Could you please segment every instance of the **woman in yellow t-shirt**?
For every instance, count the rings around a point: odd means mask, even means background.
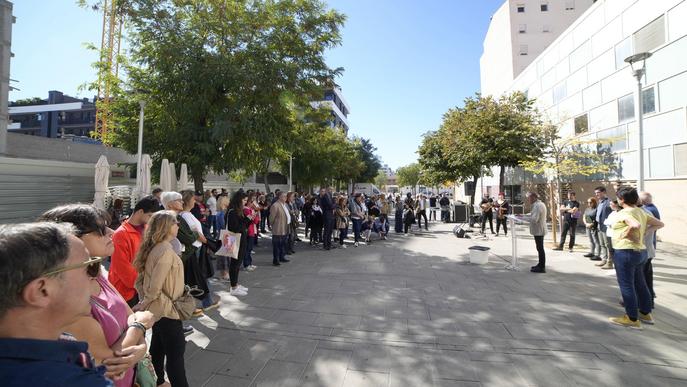
[[[617,213],[616,222],[611,226],[612,232],[612,243],[614,250],[614,263],[618,282],[624,303],[626,314],[622,316],[610,318],[611,323],[638,329],[642,328],[640,321],[649,324],[655,323],[651,314],[651,295],[645,281],[641,254],[641,250],[645,249],[643,241],[647,226],[659,228],[663,226],[662,222],[654,218],[637,206],[639,199],[636,189],[629,187],[622,187],[617,192],[618,201],[623,209]]]

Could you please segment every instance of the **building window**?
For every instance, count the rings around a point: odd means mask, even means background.
[[[675,172],[676,176],[687,176],[687,143],[682,144],[678,144],[674,145],[674,149],[673,156],[674,154]]]
[[[553,87],[553,101],[555,105],[567,97],[567,84],[565,81]]]
[[[589,129],[588,115],[586,113],[580,116],[576,117],[575,117],[574,121],[575,135],[587,132]]]
[[[520,13],[524,13],[525,11],[525,5],[523,4],[518,4],[517,7],[517,12]]]
[[[635,95],[631,94],[618,99],[618,122],[621,123],[629,121],[634,119],[634,96]]]
[[[673,150],[671,146],[663,146],[649,149],[649,173],[652,178],[668,177],[672,177],[674,172],[673,169],[673,160],[674,158],[672,152]]]
[[[643,114],[653,113],[656,111],[655,96],[655,92],[653,87],[643,90],[642,94],[643,104],[642,103]]]
[[[627,149],[627,130],[626,125],[622,125],[617,127],[604,130],[597,133],[597,139],[602,140],[606,139],[610,142],[608,146],[610,146],[610,150],[614,152],[619,151],[623,151]],[[607,146],[605,143],[603,147]]]
[[[519,27],[519,33],[524,34],[522,33],[526,33],[526,24],[520,24]]]
[[[528,55],[528,46],[526,45],[520,45],[520,49],[519,54],[524,56],[527,55]]]
[[[619,69],[627,65],[623,60],[631,55],[632,55],[632,41],[629,37],[615,46],[615,59],[616,69]]]
[[[574,0],[566,0],[565,3],[565,10],[574,10],[575,8],[575,4]]]
[[[550,26],[548,25],[543,25],[542,32],[546,33],[550,32]]]
[[[548,10],[548,4],[541,4],[540,6],[541,12],[547,12]]]
[[[661,16],[633,34],[635,53],[647,52],[651,51],[665,43],[665,20],[664,16]]]

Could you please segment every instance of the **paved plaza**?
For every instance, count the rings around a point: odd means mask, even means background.
[[[222,299],[222,307],[191,323],[198,330],[187,338],[187,374],[191,386],[596,386],[687,386],[687,262],[685,249],[659,244],[658,258],[654,261],[657,298],[655,314],[656,324],[640,331],[609,325],[606,317],[624,314],[618,303],[620,297],[614,272],[601,270],[583,256],[586,240],[580,236],[576,253],[547,251],[548,265],[546,275],[528,272],[537,259],[532,238],[523,234],[517,247],[522,255],[519,272],[503,270],[510,259],[511,239],[502,236],[486,241],[456,238],[451,232],[453,225],[434,223],[429,231],[407,236],[391,233],[390,239],[362,247],[324,251],[300,243],[288,264],[272,268],[270,238],[261,239],[253,262],[260,267],[253,273],[241,272],[240,283],[250,288],[248,297],[230,297],[226,284],[214,282],[214,290]],[[480,266],[464,263],[468,247],[477,244],[491,247],[490,263]]]

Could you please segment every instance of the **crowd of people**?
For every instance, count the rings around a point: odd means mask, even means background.
[[[274,267],[289,262],[288,256],[295,254],[301,223],[312,248],[330,249],[347,247],[348,231],[352,230],[352,246],[369,245],[375,232],[383,241],[390,231],[389,216],[396,210],[395,232],[408,233],[417,218],[419,228],[428,229],[427,210],[436,206],[424,196],[348,195],[323,188],[316,194],[277,191],[269,194],[239,190],[231,195],[224,190],[165,192],[156,188],[151,195],[140,198],[127,218],[118,200],[107,212],[89,204],[62,205],[45,212],[33,223],[0,226],[0,354],[0,380],[3,386],[47,385],[64,386],[106,386],[129,387],[137,385],[188,386],[184,364],[185,336],[194,330],[182,322],[219,307],[220,301],[211,294],[209,281],[216,275],[220,281],[228,281],[230,294],[237,297],[247,296],[249,289],[239,283],[239,271],[254,272],[252,254],[260,239],[270,232]],[[214,255],[221,243],[218,239],[224,229],[240,237],[237,257]],[[152,331],[149,348],[145,339],[148,329]],[[192,314],[185,311],[194,298],[191,305]]]
[[[568,248],[573,253],[578,219],[582,218],[590,245],[590,251],[583,255],[593,261],[599,261],[596,265],[602,269],[615,271],[622,299],[620,303],[626,310],[623,316],[609,318],[611,323],[637,329],[641,328],[641,323],[654,324],[652,313],[656,296],[653,285],[653,270],[652,261],[656,254],[656,231],[665,225],[660,220],[660,214],[653,202],[652,195],[648,192],[638,193],[636,189],[631,187],[620,187],[616,193],[617,199],[611,201],[604,186],[597,186],[594,191],[594,196],[587,199],[585,212],[581,212],[581,204],[577,201],[575,192],[568,192],[568,199],[560,205],[559,210],[563,216],[562,231],[560,242],[553,250],[563,250],[568,233],[570,234]],[[546,257],[543,240],[546,230],[546,207],[535,192],[530,192],[526,195],[533,208],[529,217],[530,234],[534,237],[539,259],[539,263],[531,268],[532,273],[546,273]]]
[[[221,281],[228,281],[230,294],[237,297],[247,296],[248,288],[239,283],[239,271],[254,272],[253,249],[268,232],[271,236],[273,266],[289,263],[298,243],[325,250],[370,244],[374,233],[383,241],[391,231],[390,216],[394,214],[394,232],[406,235],[417,221],[417,230],[428,229],[428,217],[438,205],[446,222],[444,197],[434,197],[434,203],[424,195],[349,195],[322,187],[318,193],[237,191],[233,193],[210,191],[154,192],[138,201],[128,219],[114,219],[110,213],[87,204],[62,205],[47,211],[33,223],[0,226],[0,354],[0,381],[7,386],[48,385],[133,387],[147,378],[156,385],[188,386],[184,363],[185,335],[194,330],[183,321],[218,307],[221,302],[211,294],[209,281],[216,276]],[[651,260],[655,255],[655,230],[664,226],[648,192],[639,193],[633,188],[619,188],[616,202],[607,197],[605,187],[599,186],[583,214],[573,191],[559,209],[565,222],[558,250],[562,249],[568,233],[572,251],[577,219],[582,217],[592,248],[585,256],[615,270],[626,315],[611,318],[611,323],[636,328],[653,323],[653,285]],[[528,218],[540,260],[531,272],[546,273],[545,235],[547,210],[535,192],[526,194],[532,210]],[[497,214],[497,228],[507,233],[505,222],[499,222],[511,209],[501,193],[496,201],[482,201],[481,210]],[[223,229],[237,235],[240,245],[235,257],[215,255]],[[149,349],[145,339],[147,330],[152,330]],[[483,215],[482,230],[489,218]],[[186,311],[190,299],[192,313]]]

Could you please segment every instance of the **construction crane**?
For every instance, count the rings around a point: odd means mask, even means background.
[[[95,136],[104,143],[109,143],[108,133],[114,129],[115,125],[111,108],[112,88],[118,77],[118,57],[120,48],[123,19],[122,6],[123,0],[102,0],[101,7],[103,13],[102,34],[100,54],[100,62],[98,76],[98,93],[96,106],[95,129]]]

